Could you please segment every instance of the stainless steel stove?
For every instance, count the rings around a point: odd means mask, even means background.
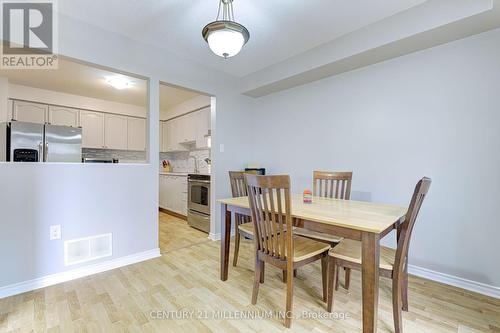
[[[203,231],[209,233],[210,229],[210,175],[190,174],[188,176],[188,214],[187,212],[188,225]]]

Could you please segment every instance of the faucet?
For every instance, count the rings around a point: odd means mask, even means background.
[[[188,161],[191,158],[195,159],[194,160],[194,173],[199,173],[198,158],[195,156],[191,155],[188,157]]]

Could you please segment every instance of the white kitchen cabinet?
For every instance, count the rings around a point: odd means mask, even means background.
[[[18,101],[13,101],[12,119],[19,121],[35,123],[43,124],[48,122],[48,105],[30,102]]]
[[[175,152],[188,151],[187,147],[182,146],[180,143],[181,142],[182,128],[181,129],[182,123],[181,118],[174,118],[174,119],[163,122],[163,148],[165,152]]]
[[[105,114],[105,118],[104,125],[105,123],[104,136],[105,148],[110,149],[127,150],[127,137],[128,117],[119,115],[111,114]]]
[[[142,118],[138,118],[128,117],[127,133],[128,137],[127,144],[128,150],[141,151],[146,151],[146,120]]]
[[[80,112],[80,125],[82,128],[82,147],[87,148],[104,148],[104,114],[99,112],[86,111],[82,110]]]
[[[187,215],[187,176],[169,175],[160,175],[160,179],[159,198],[160,207],[185,216]]]
[[[195,114],[196,138],[196,148],[200,149],[204,149],[208,148],[208,137],[211,132],[211,108],[210,107],[197,111]]]
[[[191,113],[185,115],[178,118],[177,119],[179,126],[177,127],[179,131],[177,138],[178,142],[184,144],[190,144],[196,142],[196,116],[195,112]]]
[[[167,196],[166,198],[167,192],[167,177],[169,176],[164,175],[160,175],[159,180],[160,184],[159,185],[159,204],[160,208],[167,209]]]
[[[165,151],[165,147],[163,145],[163,126],[164,122],[162,121],[160,121],[160,124],[158,128],[160,141],[158,143],[158,147],[160,147],[160,153],[166,152]]]
[[[79,111],[78,109],[63,107],[53,106],[49,106],[49,122],[53,125],[65,126],[78,127],[79,125]]]

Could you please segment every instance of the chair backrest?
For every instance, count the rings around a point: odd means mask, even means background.
[[[313,195],[316,196],[333,198],[349,200],[350,198],[351,187],[352,177],[353,172],[333,172],[313,171]]]
[[[232,194],[233,197],[242,197],[247,196],[247,190],[245,182],[245,172],[239,171],[229,171],[230,182],[231,186]]]
[[[249,175],[245,175],[249,197],[249,201],[254,227],[256,250],[260,253],[281,260],[286,260],[290,263],[293,259],[293,243],[291,209],[290,182],[290,176],[269,176]]]
[[[411,237],[416,220],[422,204],[427,194],[431,184],[431,179],[424,176],[417,184],[414,191],[405,219],[400,226],[399,236],[394,267],[394,269],[399,275],[405,268]]]

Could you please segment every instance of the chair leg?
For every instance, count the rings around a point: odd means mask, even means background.
[[[235,240],[234,252],[233,261],[233,266],[237,266],[237,262],[239,253],[240,241],[240,237],[241,237],[238,231],[236,231]]]
[[[294,269],[293,272],[293,276],[296,277],[297,277],[297,269]]]
[[[327,287],[328,291],[327,300],[327,311],[331,313],[333,308],[333,294],[334,286],[336,286],[338,279],[338,274],[337,276],[338,268],[336,267],[336,263],[335,258],[331,257],[329,257],[328,268],[328,280]]]
[[[293,278],[288,278],[287,281],[287,289],[286,302],[285,323],[285,327],[289,328],[291,327],[291,323],[293,312],[292,314],[293,308],[293,284],[294,280]],[[293,267],[290,266],[292,265],[288,265],[287,270],[287,275],[288,277],[292,277],[293,275]]]
[[[255,305],[257,301],[258,294],[260,282],[262,265],[261,262],[261,261],[256,258],[255,265],[255,269],[254,282],[252,294],[252,304]]]
[[[327,285],[328,279],[328,255],[325,254],[321,259],[322,280],[323,302],[327,302],[327,293],[328,289]]]
[[[284,270],[282,272],[282,282],[285,283],[287,282],[287,272],[288,271]]]
[[[402,297],[401,299],[402,291],[402,281],[397,277],[393,279],[392,291],[393,307],[393,314],[395,330],[395,333],[402,333],[403,329],[402,314]]]
[[[402,302],[402,310],[406,312],[410,311],[409,310],[408,305],[408,273],[406,272],[403,273],[402,282],[402,296],[401,294]]]
[[[345,289],[348,290],[349,290],[350,284],[351,269],[349,268],[345,268]]]
[[[260,278],[260,283],[264,283],[265,269],[265,262],[263,261],[261,261]]]
[[[335,290],[338,291],[339,289],[339,274],[340,268],[337,268],[335,271]]]

